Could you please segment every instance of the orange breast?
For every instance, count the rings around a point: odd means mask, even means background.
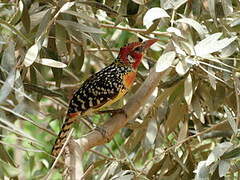
[[[126,75],[124,75],[123,79],[123,83],[126,88],[129,89],[130,89],[136,77],[136,72],[131,72],[127,73]]]

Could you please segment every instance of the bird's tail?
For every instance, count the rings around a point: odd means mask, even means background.
[[[75,118],[70,117],[67,115],[64,123],[62,127],[60,132],[59,133],[54,145],[52,149],[51,155],[55,157],[57,157],[64,145],[64,144],[66,141],[71,129],[73,124],[75,120]]]

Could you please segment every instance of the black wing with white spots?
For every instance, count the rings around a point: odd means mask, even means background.
[[[118,64],[114,63],[112,65],[108,66],[92,76],[84,82],[77,92],[74,95],[69,105],[68,114],[79,112],[82,114],[86,111],[90,109],[95,109],[102,106],[103,105],[109,101],[115,98],[121,90],[125,88],[123,84],[123,75],[131,71],[131,68],[126,66],[122,66]]]

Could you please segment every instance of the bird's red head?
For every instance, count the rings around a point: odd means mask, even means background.
[[[142,42],[134,42],[127,45],[121,48],[119,53],[118,57],[124,64],[132,66],[135,70],[137,69],[143,57],[146,50],[147,49],[153,44],[157,41],[159,40],[157,39],[152,39]]]

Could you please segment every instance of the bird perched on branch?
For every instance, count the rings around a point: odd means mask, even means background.
[[[57,138],[52,150],[52,156],[57,157],[63,147],[64,144],[71,129],[73,124],[78,116],[83,116],[88,115],[101,109],[112,104],[117,101],[125,95],[131,87],[136,77],[137,70],[146,50],[153,44],[158,40],[156,39],[152,39],[142,42],[134,42],[127,45],[121,48],[118,56],[113,63],[103,69],[90,77],[82,84],[78,91],[76,91],[71,100],[69,106],[66,116],[65,121]]]

